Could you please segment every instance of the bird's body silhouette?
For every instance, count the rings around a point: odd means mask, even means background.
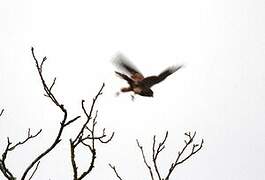
[[[153,92],[151,89],[152,86],[158,83],[159,83],[165,79],[170,75],[178,70],[182,67],[182,65],[178,66],[173,66],[166,69],[156,76],[152,76],[144,77],[140,71],[128,60],[122,55],[120,54],[114,59],[113,63],[119,68],[125,72],[126,74],[115,71],[116,74],[120,77],[128,82],[129,86],[130,87],[125,87],[121,88],[121,92],[128,92],[132,91],[136,94],[140,95],[141,96],[153,97]]]

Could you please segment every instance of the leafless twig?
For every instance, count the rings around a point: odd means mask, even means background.
[[[12,146],[12,141],[11,143],[9,136],[7,139],[7,145],[4,152],[3,151],[2,158],[0,160],[0,169],[1,171],[7,179],[12,180],[16,179],[15,177],[7,167],[5,162],[7,158],[8,153],[14,150],[18,147],[24,144],[30,140],[36,137],[40,134],[42,130],[40,129],[36,134],[32,135],[29,128],[27,135],[27,137],[22,141],[20,141]],[[37,171],[37,168],[36,169]]]
[[[29,179],[29,180],[33,179],[32,178],[35,174],[39,166],[40,162],[39,160],[37,164],[35,167],[35,168],[32,173]]]
[[[39,135],[42,131],[42,129],[39,130],[35,135],[31,135],[30,128],[28,129],[27,138],[26,139],[22,141],[17,143],[13,146],[9,148],[10,151],[16,148],[16,147],[26,143],[27,141],[33,138],[34,138]]]
[[[97,140],[102,143],[106,143],[110,142],[114,135],[114,131],[112,134],[108,139],[103,139],[106,137],[105,130],[106,129],[103,129],[102,134],[98,136],[95,135],[95,129],[97,122],[96,120],[97,118],[98,111],[96,111],[94,118],[93,116],[94,106],[98,98],[102,93],[103,87],[104,89],[104,84],[103,84],[96,96],[93,99],[90,109],[89,114],[87,111],[84,104],[85,102],[83,99],[81,103],[82,109],[83,111],[86,116],[86,120],[77,135],[74,139],[70,139],[71,159],[72,166],[73,170],[73,179],[76,180],[80,180],[82,179],[89,174],[94,167],[95,160],[96,158],[96,154],[95,141]],[[75,155],[76,149],[78,145],[82,145],[88,148],[91,154],[91,161],[89,166],[86,170],[82,172],[80,176],[78,174],[77,168],[78,170],[77,164],[75,159]]]
[[[171,174],[176,167],[178,165],[183,163],[184,162],[199,151],[203,146],[204,140],[202,139],[200,144],[193,144],[192,143],[194,139],[196,135],[196,130],[192,135],[191,132],[185,133],[185,137],[186,135],[188,138],[188,140],[184,140],[185,144],[181,151],[179,151],[176,159],[174,163],[172,163],[168,173],[165,179],[165,180],[169,180],[169,178]],[[192,144],[192,148],[190,153],[185,157],[181,159],[182,156],[185,151],[191,144]]]
[[[52,88],[53,88],[56,82],[56,78],[55,77],[51,86],[48,86],[43,76],[43,68],[44,62],[48,59],[45,57],[43,58],[40,64],[36,57],[34,53],[34,49],[32,46],[31,50],[33,58],[35,62],[36,67],[39,75],[45,92],[45,96],[49,98],[59,109],[63,114],[63,119],[60,123],[60,127],[58,131],[58,133],[53,143],[42,153],[35,158],[26,169],[23,174],[21,180],[25,180],[26,177],[29,171],[37,164],[37,166],[38,166],[41,159],[45,156],[52,150],[56,147],[59,142],[60,144],[62,134],[65,127],[69,125],[81,117],[79,116],[67,121],[67,114],[68,116],[67,110],[64,106],[64,105],[60,103],[52,92]]]
[[[143,149],[143,145],[142,147],[137,139],[136,141],[138,146],[141,151],[142,155],[142,157],[146,166],[148,169],[152,180],[154,180],[153,172],[151,166],[147,163],[145,155]]]
[[[4,109],[2,109],[0,113],[0,115],[1,117],[4,111]]]
[[[119,180],[123,180],[118,173],[115,166],[114,166],[110,164],[109,163],[110,168],[112,168],[116,176]]]
[[[138,140],[136,140],[138,146],[141,151],[142,157],[144,161],[144,163],[148,169],[150,174],[151,180],[155,180],[153,169],[155,169],[157,179],[160,180],[169,180],[171,173],[175,170],[176,166],[184,162],[200,150],[203,146],[204,141],[203,138],[200,144],[193,144],[191,143],[193,142],[196,134],[196,132],[195,131],[192,135],[190,132],[184,134],[188,137],[188,140],[184,140],[185,144],[181,151],[178,152],[176,160],[172,163],[170,169],[169,167],[168,174],[164,177],[162,176],[159,170],[161,169],[158,166],[157,162],[159,155],[165,148],[165,143],[167,139],[168,135],[167,131],[166,134],[163,140],[157,145],[156,136],[153,137],[152,153],[152,157],[153,167],[152,166],[148,164],[143,148],[140,144]],[[191,144],[193,145],[192,146],[191,151],[187,156],[183,157],[182,158],[183,154]],[[122,180],[118,174],[115,168],[115,166],[109,165],[112,168],[116,175],[119,180]]]
[[[160,180],[161,180],[161,177],[157,163],[157,159],[159,154],[165,147],[165,145],[164,145],[168,136],[168,131],[167,131],[165,136],[162,142],[160,143],[159,144],[157,148],[158,149],[155,149],[156,143],[156,136],[154,135],[153,140],[152,153],[153,151],[152,155],[152,158],[155,170],[159,179]]]

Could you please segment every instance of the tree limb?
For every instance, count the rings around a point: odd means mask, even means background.
[[[1,117],[4,111],[4,109],[2,109],[0,113],[0,115]]]
[[[196,131],[195,131],[192,136],[190,132],[184,134],[188,137],[188,140],[184,140],[185,144],[181,151],[179,151],[176,159],[174,163],[172,163],[170,169],[169,167],[169,171],[165,179],[165,180],[169,180],[169,178],[172,172],[173,172],[177,165],[184,163],[184,162],[199,151],[203,146],[204,141],[202,138],[200,145],[198,144],[194,144],[192,145],[192,149],[189,155],[188,155],[184,158],[181,160],[180,159],[185,151],[193,141],[196,135]],[[198,147],[197,149],[195,148]]]
[[[192,143],[194,140],[196,133],[195,131],[192,135],[190,132],[184,134],[188,137],[188,140],[185,140],[185,146],[181,149],[183,150],[179,151],[176,159],[169,169],[168,174],[164,177],[163,178],[160,172],[160,169],[157,164],[157,162],[159,155],[165,148],[165,143],[167,139],[168,135],[168,130],[163,140],[156,146],[157,141],[156,140],[156,136],[153,137],[152,153],[152,157],[153,167],[147,163],[146,157],[144,153],[143,146],[141,145],[140,144],[138,140],[136,140],[138,146],[141,151],[142,157],[144,161],[144,163],[148,169],[151,177],[151,180],[155,180],[155,178],[152,170],[155,169],[157,175],[157,179],[160,180],[169,180],[169,177],[176,167],[178,165],[184,162],[199,151],[202,147],[204,142],[203,138],[200,144],[193,144],[191,150],[191,152],[185,157],[181,159],[181,158],[183,154]],[[109,165],[113,170],[115,172],[116,176],[119,180],[122,180],[118,174],[115,167],[110,164]]]
[[[141,146],[138,140],[136,140],[137,144],[137,145],[141,151],[142,155],[142,157],[146,166],[148,169],[152,180],[154,180],[154,178],[151,166],[147,163],[143,148],[143,146]]]
[[[95,160],[96,158],[96,154],[95,141],[97,140],[101,143],[106,143],[110,142],[114,135],[114,131],[111,136],[106,140],[102,139],[107,136],[105,133],[105,129],[103,129],[102,134],[103,135],[96,136],[95,133],[95,129],[97,122],[97,120],[96,122],[98,112],[97,110],[94,117],[92,117],[92,112],[93,114],[95,104],[98,98],[102,93],[102,91],[104,87],[104,82],[97,94],[93,99],[92,103],[90,107],[89,114],[87,111],[84,104],[85,100],[82,100],[81,105],[83,111],[86,117],[86,121],[85,122],[82,126],[76,137],[74,139],[70,139],[71,159],[72,166],[73,172],[73,179],[76,180],[80,180],[87,176],[92,170],[94,167]],[[75,158],[76,148],[80,145],[82,145],[88,148],[91,154],[91,161],[89,167],[80,174],[82,175],[78,175],[78,170],[77,164]]]
[[[26,169],[23,174],[21,180],[25,180],[26,177],[28,173],[34,166],[37,162],[39,165],[39,161],[45,156],[52,150],[56,147],[59,142],[60,144],[62,134],[65,127],[69,125],[81,117],[79,115],[71,120],[67,121],[68,115],[67,109],[65,109],[64,105],[60,103],[59,102],[52,92],[52,88],[54,87],[56,80],[56,78],[54,78],[52,85],[49,87],[44,79],[42,72],[44,63],[47,59],[48,58],[44,57],[40,65],[34,53],[34,49],[32,46],[31,50],[33,58],[34,59],[37,70],[42,83],[42,85],[46,94],[44,95],[47,97],[58,107],[63,114],[63,119],[60,123],[60,127],[58,131],[58,133],[55,139],[51,145],[42,153],[35,158]]]
[[[157,148],[158,149],[155,149],[156,143],[156,137],[154,134],[153,140],[152,153],[153,151],[152,156],[153,164],[157,175],[159,179],[160,180],[161,180],[161,175],[159,171],[159,169],[157,163],[157,159],[159,154],[165,147],[165,145],[164,145],[168,136],[168,131],[167,131],[165,136],[162,142],[160,143],[159,144]]]
[[[41,133],[42,129],[39,130],[36,134],[32,135],[29,128],[27,135],[27,136],[24,140],[20,141],[11,147],[12,143],[9,137],[7,137],[7,145],[4,152],[3,151],[2,158],[0,160],[0,169],[1,171],[7,179],[12,180],[16,179],[15,177],[7,167],[5,162],[7,158],[8,153],[14,150],[18,147],[24,144],[30,140],[36,137]]]
[[[118,173],[115,167],[116,166],[114,166],[110,164],[109,163],[110,168],[112,168],[116,176],[119,180],[123,180]]]

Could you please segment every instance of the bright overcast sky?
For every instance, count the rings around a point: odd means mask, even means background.
[[[145,180],[150,178],[134,139],[138,138],[148,154],[151,155],[152,138],[155,133],[161,139],[166,131],[170,131],[166,148],[159,160],[162,173],[166,173],[171,162],[184,142],[184,131],[197,131],[197,142],[205,138],[205,145],[201,151],[175,170],[172,179],[227,180],[261,180],[265,179],[265,92],[265,1],[261,0],[194,0],[182,1],[134,0],[82,1],[56,0],[8,1],[0,1],[0,81],[1,85],[0,96],[0,107],[5,109],[4,115],[0,118],[0,148],[1,154],[6,146],[7,135],[15,142],[24,138],[29,127],[35,132],[42,127],[43,131],[39,137],[16,151],[10,153],[7,162],[10,168],[18,175],[22,172],[32,159],[50,145],[57,132],[62,115],[49,99],[44,97],[42,86],[29,49],[34,45],[36,56],[40,59],[45,56],[49,58],[44,67],[44,74],[48,82],[52,82],[53,76],[57,77],[54,93],[67,109],[72,117],[81,114],[81,99],[85,99],[88,105],[104,81],[107,85],[96,106],[99,111],[98,120],[99,127],[105,127],[108,132],[115,131],[115,137],[111,143],[99,147],[95,168],[86,179],[117,179],[112,170],[108,167],[108,163],[115,164],[121,176],[127,180]],[[153,87],[155,98],[136,97],[133,103],[130,98],[130,94],[125,94],[115,97],[115,93],[127,83],[116,77],[114,73],[115,68],[110,61],[120,51],[127,57],[146,75],[158,74],[166,67],[182,63],[186,67],[181,69],[161,83]],[[69,149],[69,138],[76,134],[77,124],[64,132],[62,142],[56,149],[43,159],[35,176],[39,180],[68,180],[72,179]],[[82,165],[86,164],[88,154],[83,151],[78,154]],[[1,173],[0,179],[5,179]]]

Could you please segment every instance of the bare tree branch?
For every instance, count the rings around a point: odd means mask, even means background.
[[[53,87],[54,86],[56,81],[56,77],[55,77],[52,84],[49,89],[49,91],[51,91]]]
[[[39,160],[37,164],[35,167],[35,168],[32,173],[29,179],[29,180],[33,179],[32,178],[35,174],[39,166],[40,162]]]
[[[7,157],[8,150],[11,144],[11,141],[10,143],[9,138],[7,138],[7,142],[8,142],[4,152],[3,151],[2,158],[0,158],[0,170],[7,179],[11,180],[15,180],[15,177],[14,176],[9,170],[6,166],[5,161]],[[2,109],[0,114],[0,118],[3,115],[4,109]]]
[[[11,147],[12,143],[9,138],[8,136],[7,141],[7,145],[4,152],[3,151],[2,158],[0,160],[0,169],[1,171],[7,179],[12,180],[16,179],[15,177],[10,171],[7,167],[5,162],[7,158],[8,153],[14,150],[19,146],[23,145],[24,144],[31,139],[35,138],[36,137],[40,134],[42,130],[40,129],[36,134],[32,135],[30,131],[30,129],[28,129],[27,137],[22,141],[20,141]]]
[[[172,162],[170,169],[169,167],[168,174],[164,177],[163,178],[160,172],[160,169],[157,164],[157,162],[159,155],[165,148],[165,143],[167,139],[168,135],[168,130],[163,140],[157,145],[156,136],[153,137],[152,154],[153,167],[147,163],[146,157],[144,153],[143,146],[141,146],[138,140],[136,140],[138,146],[141,151],[142,157],[147,168],[148,168],[151,178],[151,180],[155,180],[155,178],[153,174],[153,169],[155,169],[157,175],[157,179],[160,180],[169,180],[171,173],[175,170],[176,166],[184,162],[196,153],[202,148],[204,142],[203,138],[200,144],[193,144],[192,143],[194,140],[196,133],[195,131],[192,135],[190,132],[184,134],[188,137],[188,140],[184,140],[185,144],[181,151],[179,151],[176,159],[173,164]],[[192,146],[191,151],[187,156],[182,158],[183,154],[191,144],[193,145]],[[116,175],[119,180],[122,180],[118,174],[115,168],[115,167],[110,164],[109,165],[114,171]]]
[[[1,117],[4,111],[4,109],[2,109],[0,113],[0,115]]]
[[[33,138],[34,138],[39,135],[42,131],[42,129],[39,130],[35,135],[31,135],[30,131],[30,127],[28,130],[28,134],[26,135],[28,135],[26,139],[21,142],[16,143],[15,145],[9,148],[10,151],[16,148],[16,147],[26,143],[27,141]]]
[[[185,134],[188,138],[188,140],[184,140],[185,144],[181,151],[179,151],[176,159],[174,163],[172,163],[170,169],[169,167],[169,171],[165,179],[165,180],[169,180],[169,178],[171,174],[176,167],[178,165],[184,162],[199,151],[203,146],[204,141],[202,138],[200,145],[198,144],[194,144],[192,145],[192,149],[189,155],[188,155],[181,160],[180,159],[185,151],[188,147],[193,141],[196,135],[196,130],[191,136],[191,132],[185,133]],[[195,148],[198,147],[197,149]]]
[[[45,81],[43,76],[42,71],[44,63],[47,59],[45,56],[40,64],[35,56],[34,52],[34,48],[33,47],[31,48],[33,59],[34,57],[35,64],[42,83],[42,85],[46,94],[44,95],[46,96],[50,99],[51,99],[54,104],[58,107],[63,114],[63,119],[60,123],[60,127],[58,131],[58,133],[53,143],[42,153],[35,158],[26,169],[23,174],[21,180],[25,180],[26,177],[28,173],[34,166],[37,162],[39,165],[39,161],[45,156],[52,150],[54,149],[61,140],[61,136],[63,132],[64,128],[75,121],[81,117],[79,115],[71,120],[67,121],[68,116],[67,118],[68,113],[63,104],[59,103],[59,102],[52,92],[53,91],[51,91],[55,84],[56,80],[56,78],[55,77],[52,84],[49,88]]]
[[[96,122],[98,112],[97,110],[94,117],[92,117],[92,112],[93,114],[95,104],[98,98],[102,93],[102,91],[104,87],[104,82],[97,94],[93,99],[92,103],[90,107],[89,114],[87,111],[84,104],[85,100],[82,100],[81,105],[83,111],[86,117],[86,121],[85,122],[82,126],[76,137],[72,140],[73,139],[70,139],[71,159],[72,166],[73,170],[73,179],[76,180],[80,180],[87,176],[92,170],[94,167],[95,160],[96,158],[96,154],[95,141],[97,140],[101,143],[106,143],[110,142],[114,135],[114,131],[112,134],[107,140],[103,139],[107,136],[105,133],[105,129],[103,129],[102,134],[98,136],[95,135],[95,129],[97,122],[97,120]],[[90,164],[88,168],[82,172],[80,176],[78,174],[78,169],[77,164],[75,158],[76,149],[78,145],[82,145],[88,148],[91,154],[91,160]]]
[[[119,180],[123,180],[118,173],[115,167],[116,166],[114,166],[110,164],[109,163],[110,168],[112,168],[116,176]]]
[[[154,180],[154,178],[151,166],[147,163],[143,148],[143,145],[142,147],[137,139],[136,141],[138,146],[141,151],[142,155],[142,157],[146,166],[148,169],[152,180]]]
[[[95,105],[97,98],[98,100],[99,95],[102,95],[102,91],[105,85],[104,82],[97,94],[93,99],[89,114],[87,112],[84,106],[84,104],[85,100],[82,100],[81,105],[82,105],[82,109],[87,118],[87,120],[83,125],[78,134],[74,140],[75,143],[80,137],[83,133],[85,128],[87,127],[87,125],[92,117],[92,113],[94,109],[94,105]]]
[[[161,177],[157,163],[157,159],[159,154],[165,147],[165,145],[164,145],[168,136],[168,131],[167,131],[165,136],[162,142],[160,143],[159,144],[157,148],[158,149],[155,149],[156,143],[156,136],[153,137],[153,141],[152,152],[153,152],[152,154],[152,158],[155,170],[159,179],[160,180],[161,180]]]
[[[102,130],[102,134],[98,135],[95,130],[97,122],[97,110],[94,116],[92,115],[96,101],[101,94],[104,87],[104,82],[96,96],[94,98],[88,113],[84,104],[84,99],[81,103],[82,109],[87,119],[78,133],[74,140],[70,139],[71,155],[71,160],[73,168],[74,174],[74,180],[79,180],[83,179],[86,175],[90,173],[94,167],[96,156],[96,152],[95,141],[102,143],[107,143],[111,141],[114,135],[114,132],[108,137],[105,132],[105,129]],[[48,97],[58,108],[63,114],[63,118],[60,123],[60,127],[56,136],[54,140],[51,145],[34,159],[26,168],[22,175],[21,180],[27,179],[31,180],[39,167],[41,159],[45,156],[50,152],[60,143],[62,134],[65,128],[66,127],[74,122],[82,116],[76,116],[75,118],[68,120],[68,112],[64,105],[59,102],[57,98],[52,91],[56,83],[56,76],[53,80],[52,85],[47,85],[46,81],[43,75],[43,69],[44,63],[48,60],[45,56],[39,64],[39,62],[34,53],[34,48],[31,48],[32,55],[43,87],[45,93],[44,96]],[[29,128],[27,138],[13,145],[8,138],[8,142],[5,150],[0,161],[0,169],[4,175],[7,179],[12,180],[17,179],[9,170],[6,166],[5,159],[6,161],[8,152],[13,150],[18,147],[26,143],[40,134],[42,130],[33,135],[31,133]],[[91,161],[89,166],[86,170],[81,173],[80,177],[78,177],[77,165],[75,161],[75,149],[78,145],[82,145],[89,148],[91,155]],[[4,111],[1,109],[0,115],[1,117]],[[32,171],[31,175],[28,174]]]
[[[12,144],[9,139],[8,137],[7,139],[8,143],[3,154],[2,153],[2,158],[0,160],[0,169],[3,174],[6,178],[10,180],[14,180],[16,179],[15,177],[9,170],[6,166],[5,161],[7,157],[7,154],[9,150],[10,145]]]

